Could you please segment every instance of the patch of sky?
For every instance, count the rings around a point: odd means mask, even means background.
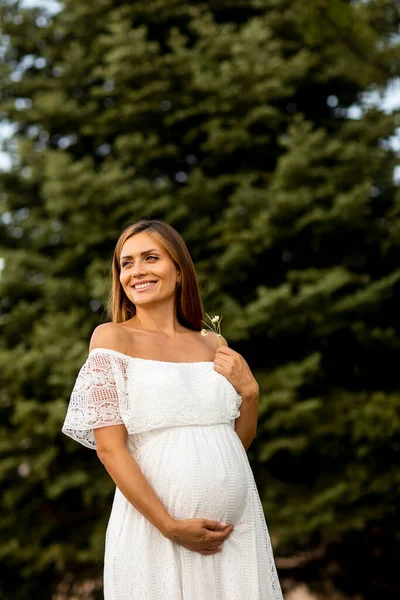
[[[11,167],[11,158],[10,154],[4,151],[5,142],[6,142],[12,138],[16,130],[16,126],[10,123],[3,119],[0,123],[0,170],[9,170]]]
[[[41,8],[51,14],[55,14],[62,9],[62,3],[55,0],[20,0],[20,4],[21,8],[32,8],[37,7]]]
[[[360,95],[359,102],[352,105],[345,110],[345,117],[352,119],[360,119],[368,109],[375,107],[389,114],[394,111],[400,109],[400,78],[396,78],[390,83],[384,92],[377,89],[372,89]],[[338,102],[335,102],[336,96],[329,96],[327,99],[327,104],[332,107],[338,106]]]

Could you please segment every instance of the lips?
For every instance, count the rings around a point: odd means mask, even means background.
[[[151,281],[146,281],[138,283],[132,286],[132,288],[136,291],[143,291],[151,288],[158,282],[154,280]]]

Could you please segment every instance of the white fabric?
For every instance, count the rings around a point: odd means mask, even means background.
[[[87,447],[95,449],[94,428],[124,423],[128,432],[127,447],[169,513],[176,519],[199,517],[232,523],[236,526],[228,540],[223,543],[221,552],[214,555],[200,555],[168,540],[132,506],[117,487],[107,530],[104,572],[104,600],[283,600],[263,510],[247,455],[234,429],[234,420],[240,415],[241,397],[227,379],[215,371],[213,362],[176,363],[134,358],[108,349],[96,349],[90,353],[78,376],[71,398],[63,428],[64,433]]]

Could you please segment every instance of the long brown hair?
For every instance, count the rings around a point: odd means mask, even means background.
[[[120,323],[132,318],[136,313],[136,307],[127,297],[120,282],[120,258],[122,247],[128,239],[137,234],[144,231],[153,236],[163,247],[170,256],[182,274],[176,288],[176,311],[178,322],[189,329],[200,331],[202,327],[201,321],[204,317],[198,282],[193,263],[183,238],[171,225],[159,220],[140,219],[124,230],[117,242],[112,261],[112,287],[108,303],[108,310],[109,316],[113,322]]]

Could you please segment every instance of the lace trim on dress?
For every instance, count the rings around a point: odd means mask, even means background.
[[[136,358],[111,350],[97,348],[90,352],[87,360],[79,372],[71,397],[64,425],[62,431],[76,441],[90,448],[97,448],[93,430],[99,427],[124,424],[129,434],[133,434],[160,428],[189,425],[210,425],[231,422],[239,416],[242,399],[230,382],[222,375],[214,370],[214,363],[207,361],[188,363],[175,363]]]
[[[72,392],[65,421],[62,429],[63,433],[87,447],[96,450],[96,443],[94,435],[94,429],[106,426],[124,424],[120,410],[120,402],[126,400],[126,392],[127,368],[122,360],[103,353],[96,353],[90,355],[80,370]]]

